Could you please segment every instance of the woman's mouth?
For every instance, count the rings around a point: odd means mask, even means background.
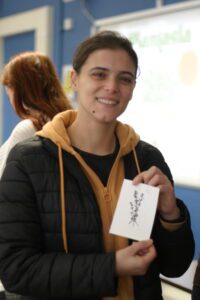
[[[119,101],[112,99],[104,98],[96,97],[96,99],[95,97],[96,101],[102,104],[110,105],[114,105],[118,104]]]

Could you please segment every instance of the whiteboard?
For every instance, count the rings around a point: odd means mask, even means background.
[[[128,37],[131,41],[138,55],[139,60],[140,74],[131,100],[127,109],[119,119],[120,120],[133,126],[142,139],[154,145],[160,149],[164,156],[172,172],[175,182],[174,184],[195,187],[200,187],[200,137],[199,133],[200,127],[200,42],[199,34],[200,24],[200,1],[189,1],[182,4],[170,5],[155,9],[148,10],[138,13],[130,14],[96,21],[95,26],[96,30],[101,31],[107,29],[117,31]]]

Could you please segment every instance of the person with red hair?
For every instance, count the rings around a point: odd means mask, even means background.
[[[41,129],[44,124],[53,118],[56,114],[65,110],[71,109],[71,105],[63,90],[54,66],[52,62],[48,56],[38,52],[30,51],[18,54],[12,58],[5,66],[1,78],[1,83],[4,85],[12,107],[18,116],[22,121],[18,123],[6,141],[0,148],[0,178],[3,172],[8,155],[11,149],[19,142],[33,136],[36,131]]]
[[[12,107],[21,120],[15,127],[8,138],[0,148],[0,179],[5,168],[8,156],[12,148],[18,143],[33,136],[35,132],[41,129],[43,125],[49,121],[58,113],[66,110],[71,109],[71,105],[63,90],[54,66],[52,62],[48,56],[38,52],[29,52],[31,51],[18,54],[9,61],[4,68],[1,78],[1,83],[4,85]],[[19,299],[19,295],[9,293],[5,290],[6,299],[15,300]]]

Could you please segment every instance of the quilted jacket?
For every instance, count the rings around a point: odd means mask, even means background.
[[[66,231],[67,235],[68,253],[65,252],[63,243],[60,192],[60,169],[58,159],[58,148],[52,141],[46,138],[36,136],[28,140],[20,143],[12,150],[0,183],[0,277],[6,290],[22,295],[24,300],[39,299],[48,300],[71,299],[97,300],[102,298],[115,296],[117,292],[117,279],[115,275],[115,256],[113,252],[105,253],[102,240],[102,223],[94,191],[76,157],[66,151],[62,151],[64,174]],[[157,214],[153,228],[152,235],[158,255],[144,276],[133,277],[135,300],[162,300],[162,294],[159,276],[160,273],[170,277],[176,277],[182,275],[188,267],[193,257],[194,251],[194,241],[190,226],[190,216],[182,201],[177,200],[179,206],[184,213],[185,220],[178,230],[171,231],[164,229]],[[160,152],[154,147],[141,141],[137,145],[136,150],[142,171],[155,164],[172,180],[171,174]],[[123,158],[126,178],[131,179],[137,174],[132,151]]]

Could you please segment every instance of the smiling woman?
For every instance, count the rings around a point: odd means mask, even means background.
[[[75,71],[72,71],[72,85],[77,94],[77,98],[79,105],[79,111],[78,118],[84,110],[84,118],[91,118],[91,112],[95,111],[95,115],[92,115],[92,119],[97,119],[101,122],[109,122],[110,124],[115,123],[116,118],[125,110],[129,102],[132,97],[132,93],[135,86],[135,80],[136,68],[134,62],[130,59],[125,50],[121,49],[114,50],[110,49],[105,49],[101,50],[97,50],[90,55],[84,65],[82,66],[80,74]],[[90,123],[84,122],[85,126]],[[86,143],[81,144],[86,146]],[[81,142],[79,138],[79,145]]]
[[[72,78],[72,85],[77,95],[78,105],[77,110],[71,110],[59,114],[31,139],[16,146],[11,153],[0,184],[0,277],[6,288],[24,296],[22,300],[38,299],[95,300],[99,299],[138,300],[162,300],[162,292],[159,273],[169,276],[176,277],[184,273],[191,262],[194,252],[194,243],[188,210],[181,200],[175,199],[172,175],[160,151],[151,145],[140,140],[139,135],[129,126],[116,120],[127,107],[133,93],[138,66],[137,56],[129,40],[115,32],[105,31],[91,37],[81,43],[74,55]],[[143,241],[131,241],[126,238],[110,234],[109,230],[124,179],[132,180],[133,184],[143,183],[159,187],[160,193],[155,221],[150,239]]]

